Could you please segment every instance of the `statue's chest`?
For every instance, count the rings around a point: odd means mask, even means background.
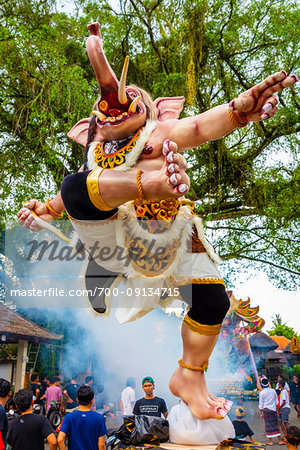
[[[155,142],[151,143],[151,135],[156,125],[156,122],[150,122],[143,128],[137,131],[135,135],[121,140],[113,141],[108,141],[92,143],[89,148],[87,158],[88,168],[91,170],[98,166],[104,169],[111,169],[123,171],[127,171],[133,168],[137,163],[143,159],[153,159],[161,155],[161,146]]]

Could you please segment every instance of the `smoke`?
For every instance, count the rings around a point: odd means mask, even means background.
[[[6,278],[7,294],[19,308],[38,308],[45,309],[48,316],[65,323],[67,328],[72,329],[72,338],[65,347],[61,364],[61,373],[69,377],[72,373],[92,372],[96,383],[105,385],[105,392],[109,400],[118,403],[127,378],[136,377],[136,398],[144,396],[141,386],[142,377],[149,375],[155,380],[155,395],[165,398],[169,410],[179,400],[171,395],[168,387],[169,379],[178,366],[177,361],[181,358],[182,346],[180,333],[181,319],[173,315],[169,315],[158,309],[153,311],[136,321],[120,325],[115,316],[116,308],[112,308],[109,317],[101,317],[92,310],[86,296],[75,295],[83,287],[82,261],[78,257],[68,261],[48,258],[53,248],[46,249],[45,257],[40,260],[36,258],[26,259],[26,248],[33,238],[33,234],[18,226],[7,241],[6,254],[9,261],[14,263],[15,276]],[[237,372],[237,364],[224,364],[224,347],[219,343],[211,359],[207,379],[213,393],[215,389],[214,379],[222,377],[223,379],[242,378]],[[49,234],[43,231],[39,235],[39,240],[49,239]],[[71,290],[76,293],[72,297]]]

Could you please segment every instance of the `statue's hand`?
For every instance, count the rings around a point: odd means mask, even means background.
[[[167,139],[164,141],[162,153],[166,156],[164,165],[161,170],[162,174],[162,180],[164,180],[170,192],[170,195],[176,197],[180,197],[184,195],[188,192],[190,185],[190,179],[186,173],[187,165],[186,161],[183,155],[178,152],[178,148],[176,143]]]
[[[37,200],[30,200],[24,204],[24,207],[17,213],[18,223],[26,228],[30,229],[32,231],[40,231],[41,227],[38,226],[32,213],[33,212],[43,220],[49,222],[50,222],[55,218],[50,214],[46,204],[43,203]]]
[[[242,125],[251,122],[256,122],[268,119],[274,115],[278,110],[277,104],[278,102],[278,97],[277,92],[280,92],[284,89],[293,86],[298,80],[297,76],[293,74],[288,76],[285,71],[281,71],[274,74],[255,86],[239,95],[240,96],[229,103],[229,107],[234,113],[235,120]]]
[[[188,192],[190,185],[190,180],[186,173],[187,164],[185,159],[178,151],[177,143],[168,140],[164,140],[162,152],[165,157],[165,161],[160,170],[156,170],[144,172],[141,177],[142,186],[145,197],[148,200],[161,200],[169,198],[180,198]]]

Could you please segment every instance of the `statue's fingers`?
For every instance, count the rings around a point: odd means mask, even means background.
[[[163,144],[163,147],[162,152],[165,156],[172,152],[176,153],[178,151],[178,147],[176,143],[173,141],[168,140],[170,139],[166,139]]]
[[[36,220],[33,220],[30,225],[29,228],[31,231],[36,232],[40,231],[42,228],[37,224]]]
[[[171,184],[173,186],[178,186],[176,185],[180,184],[181,180],[181,175],[178,173],[174,173],[169,177],[168,181],[170,185]]]
[[[180,170],[186,171],[187,167],[187,165],[186,158],[182,155],[181,154],[177,156],[179,156],[178,166],[179,164]]]
[[[279,99],[277,94],[276,93],[271,97],[269,97],[262,107],[262,109],[265,113],[269,113],[278,103]]]
[[[280,82],[281,82],[287,77],[287,73],[283,70],[281,71],[276,73],[268,77],[260,83],[255,86],[254,87],[254,88],[257,93],[261,93],[271,86],[275,85]]]
[[[183,195],[187,193],[189,190],[189,186],[187,184],[183,183],[181,184],[176,188],[179,194]]]
[[[278,107],[276,106],[274,106],[269,112],[265,112],[261,115],[261,119],[264,120],[266,120],[274,116],[278,111]]]
[[[168,175],[170,175],[174,173],[178,173],[179,171],[179,166],[176,164],[173,163],[167,166],[167,171]]]
[[[294,85],[298,80],[297,75],[293,74],[287,77],[282,81],[268,87],[261,93],[262,97],[266,99],[267,98],[273,95],[277,92],[281,92],[283,89],[288,88]]]
[[[249,103],[249,96],[247,97],[246,97],[243,95],[242,95],[237,98],[236,98],[229,103],[229,109],[233,111],[246,111],[250,109],[251,109]],[[251,104],[251,107],[253,102],[252,100],[250,96]]]

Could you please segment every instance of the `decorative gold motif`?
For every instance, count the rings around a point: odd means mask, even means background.
[[[126,248],[128,257],[133,268],[138,272],[146,276],[158,276],[170,266],[176,257],[177,251],[181,244],[180,240],[176,240],[170,244],[160,248],[156,253],[151,252],[151,241],[148,241],[149,248],[145,245],[145,241],[135,236],[128,230],[125,234],[125,248]]]
[[[105,111],[103,112],[107,111],[108,107],[108,105],[107,101],[103,100],[99,103],[99,106],[100,110]]]
[[[95,148],[95,161],[98,165],[100,167],[104,169],[112,169],[121,165],[126,162],[126,156],[135,148],[136,142],[140,136],[142,129],[141,127],[129,142],[122,148],[115,152],[108,155],[104,154],[104,146],[105,142],[100,142]]]
[[[220,332],[222,325],[222,324],[213,325],[209,325],[201,324],[192,319],[187,315],[184,318],[183,323],[188,329],[194,332],[202,335],[209,336],[218,335]]]
[[[259,311],[259,306],[250,308],[250,300],[249,298],[245,301],[240,301],[238,306],[235,310],[235,313],[242,317],[246,319],[251,319],[251,322],[260,318],[257,315]]]
[[[192,253],[205,253],[206,251],[206,250],[198,236],[195,226],[193,227],[192,240]]]
[[[136,200],[134,204],[137,219],[139,220],[143,228],[153,234],[163,233],[170,229],[172,225],[172,223],[175,219],[181,206],[187,205],[190,209],[191,215],[195,215],[194,208],[194,203],[186,200],[180,201],[174,198],[170,198],[158,201],[144,200]]]
[[[291,353],[295,354],[299,354],[300,352],[300,342],[296,335],[294,335],[292,339],[290,344],[291,352]]]

